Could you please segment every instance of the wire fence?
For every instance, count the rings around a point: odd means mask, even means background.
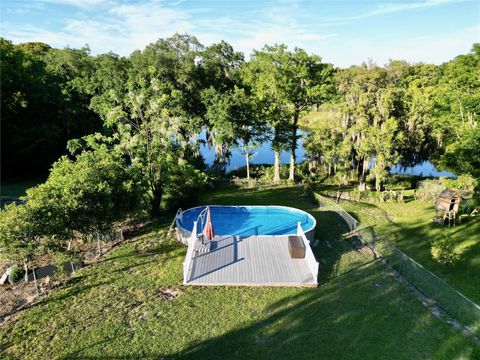
[[[339,205],[333,200],[317,193],[314,193],[314,199],[318,202],[318,206],[326,210],[329,210],[335,212],[344,220],[348,227],[349,231],[355,230],[359,226],[359,222],[347,212]]]
[[[468,327],[472,333],[480,333],[480,306],[451,286],[400,250],[388,242],[379,238],[371,227],[365,228],[358,228],[359,222],[350,215],[339,205],[330,199],[318,194],[314,194],[316,201],[318,201],[320,207],[336,212],[345,222],[348,225],[350,232],[354,232],[363,245],[371,249],[374,256],[381,258],[391,267],[399,273],[407,282],[413,286],[436,305],[461,324]]]
[[[283,187],[294,187],[299,185],[291,180],[282,179],[275,181],[269,179],[253,178],[249,179],[239,178],[233,178],[229,180],[228,185],[241,188],[260,188]]]

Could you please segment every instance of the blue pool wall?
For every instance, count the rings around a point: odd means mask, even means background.
[[[212,208],[212,221],[215,229],[221,229],[222,225],[215,227],[215,209],[225,208],[227,210],[239,211],[251,209],[257,214],[263,211],[276,213],[277,216],[281,216],[281,212],[283,212],[291,217],[293,213],[298,216],[298,220],[286,225],[279,233],[272,232],[275,228],[267,228],[269,235],[285,235],[297,233],[297,221],[301,221],[303,230],[308,240],[313,242],[315,234],[316,221],[314,217],[305,211],[295,208],[283,206],[264,206],[246,205],[242,206],[216,205],[204,205],[184,210],[176,219],[176,224],[179,239],[185,244],[191,235],[193,223],[197,218],[199,213],[208,206]],[[266,235],[261,233],[249,233],[247,229],[247,232],[236,233],[232,234],[228,233],[216,232],[220,235],[239,235],[241,236]],[[188,224],[182,224],[182,220],[187,217]],[[230,220],[230,226],[236,226],[231,223],[231,219],[225,218],[227,222]],[[198,228],[198,233],[202,230]]]

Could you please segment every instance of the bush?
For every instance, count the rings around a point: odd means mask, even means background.
[[[14,265],[11,270],[11,271],[9,275],[9,282],[11,283],[16,282],[21,279],[22,275],[23,277],[24,272],[21,266],[17,265]]]
[[[76,157],[75,162],[63,157],[55,163],[46,182],[28,190],[25,205],[10,205],[0,212],[0,255],[8,259],[26,263],[36,256],[46,252],[61,253],[66,251],[66,240],[70,238],[75,230],[82,234],[110,232],[114,223],[123,219],[141,203],[140,193],[130,173],[130,168],[123,162],[121,157],[114,155],[104,147],[94,151],[85,151]]]
[[[176,210],[179,208],[187,208],[195,205],[201,192],[204,188],[208,180],[208,176],[199,170],[194,168],[191,164],[185,162],[185,163],[170,170],[170,180],[165,187],[165,194],[162,203],[163,208],[170,210]]]
[[[69,238],[73,230],[83,233],[108,232],[114,222],[121,220],[134,211],[140,202],[140,193],[137,185],[131,174],[130,169],[119,155],[111,152],[106,148],[102,147],[94,151],[83,151],[73,162],[66,157],[60,158],[54,165],[46,182],[26,191],[28,199],[26,204],[31,215],[30,219],[42,224],[42,235],[57,236],[65,238]]]
[[[261,174],[260,179],[265,180],[273,180],[274,178],[274,166],[267,166],[263,168],[263,174]],[[280,178],[283,179],[287,179],[289,175],[289,165],[283,164],[281,165],[280,166]]]
[[[467,199],[469,200],[465,200],[460,203],[460,213],[465,214],[469,214],[479,205],[477,199]]]
[[[250,177],[253,179],[257,179],[265,175],[266,171],[267,173],[267,168],[268,168],[272,167],[272,165],[266,164],[250,164]],[[246,173],[246,166],[244,166],[233,170],[228,173],[229,176],[233,178],[235,177],[240,178],[246,178],[247,174]]]
[[[415,199],[420,200],[434,200],[441,192],[445,187],[443,183],[439,180],[435,180],[427,180],[419,181],[416,188],[415,193]]]
[[[0,213],[0,258],[16,262],[23,262],[33,257],[39,245],[38,236],[42,227],[42,223],[32,221],[32,217],[31,213],[26,205],[9,204]]]
[[[462,191],[467,191],[471,192],[475,190],[475,189],[478,185],[478,180],[471,176],[472,175],[465,174],[467,175],[461,175],[456,178],[457,179],[443,178],[441,180],[442,184],[444,184],[445,188],[454,189]]]
[[[389,177],[385,182],[385,188],[386,190],[409,189],[413,189],[417,187],[418,182],[422,180],[423,178],[419,176],[413,175],[396,174]]]
[[[453,241],[450,236],[445,235],[443,239],[432,241],[431,252],[433,259],[444,265],[450,265],[456,263],[460,259],[460,255],[454,251],[454,246]]]

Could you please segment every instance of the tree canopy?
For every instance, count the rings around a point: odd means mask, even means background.
[[[91,233],[108,231],[114,223],[133,213],[147,213],[156,218],[165,209],[177,208],[193,201],[210,177],[198,151],[201,141],[215,147],[217,169],[224,171],[233,148],[241,148],[244,153],[248,179],[250,175],[250,156],[255,147],[270,140],[274,159],[274,181],[280,180],[280,151],[291,151],[289,180],[295,180],[296,154],[299,127],[307,131],[305,146],[310,174],[317,182],[328,177],[340,183],[354,182],[363,191],[369,181],[377,191],[382,189],[392,167],[414,165],[427,160],[456,174],[480,178],[480,138],[479,123],[480,101],[480,44],[474,44],[471,51],[439,66],[394,60],[383,66],[371,63],[339,69],[302,49],[289,50],[286,45],[268,45],[253,52],[248,60],[225,41],[205,47],[193,35],[175,34],[124,57],[111,53],[93,56],[87,46],[80,49],[56,49],[42,43],[15,44],[0,38],[2,146],[2,178],[51,171],[46,182],[27,191],[26,204],[8,206],[0,214],[0,248],[25,259],[41,248],[55,247],[63,250],[65,240],[74,232]]]

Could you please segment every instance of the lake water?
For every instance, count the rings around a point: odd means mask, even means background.
[[[454,177],[454,175],[446,171],[440,171],[430,162],[426,161],[413,167],[404,168],[398,165],[391,169],[391,173],[397,174],[401,174],[443,177]],[[256,149],[251,157],[251,164],[274,164],[274,156],[270,142],[266,142],[260,147]],[[233,148],[230,162],[227,168],[227,172],[245,166],[245,157],[240,148]],[[201,145],[200,151],[208,165],[212,165],[214,161],[215,157],[214,149],[206,145]],[[298,142],[297,155],[297,161],[299,162],[303,161],[305,154],[303,147],[303,140],[301,137]],[[289,164],[290,158],[290,152],[284,150],[281,154],[281,160],[282,164]],[[205,133],[202,132],[201,137],[205,140]],[[298,134],[302,134],[300,130]]]

